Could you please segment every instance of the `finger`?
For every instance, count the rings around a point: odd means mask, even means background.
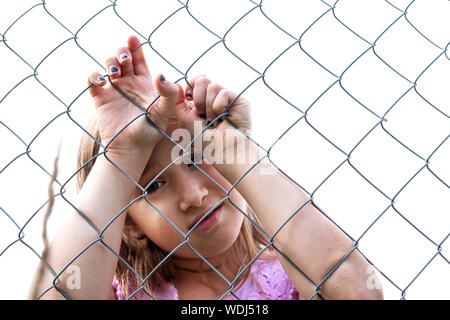
[[[210,83],[207,88],[206,97],[206,119],[208,124],[210,122],[208,121],[213,121],[217,116],[213,109],[213,105],[216,98],[219,93],[223,88],[222,86],[216,83]]]
[[[108,73],[109,77],[110,75],[111,80],[115,79],[120,78],[121,74],[121,69],[116,57],[114,56],[112,56],[107,59],[105,63]]]
[[[232,123],[239,128],[243,130],[244,133],[249,134],[251,133],[251,122],[250,107],[247,100],[244,98],[227,89],[222,89],[217,96],[213,104],[213,112],[219,116],[227,113],[226,120]]]
[[[133,63],[134,73],[137,75],[151,76],[149,69],[147,65],[145,57],[141,43],[138,37],[134,35],[128,38],[128,47],[131,53]]]
[[[169,121],[171,117],[174,113],[175,107],[180,100],[184,102],[184,94],[181,86],[167,80],[165,78],[163,75],[159,75],[155,82],[155,86],[160,95],[160,97],[157,102],[150,107],[149,111],[150,117],[154,123],[160,127],[160,128],[165,130]]]
[[[95,97],[103,92],[104,88],[102,87],[106,84],[106,80],[100,73],[96,72],[92,72],[88,78],[88,82],[91,86],[89,89],[90,93],[92,97]]]
[[[130,51],[127,47],[120,47],[116,52],[116,58],[120,65],[121,71],[121,76],[127,76],[132,75],[134,74],[134,70],[131,52]]]
[[[193,89],[198,78],[199,79],[201,77],[207,77],[203,75],[199,75],[187,80],[187,84],[185,88],[185,96],[186,100],[188,100],[192,101],[193,99]]]
[[[187,115],[187,114],[191,112],[190,108],[186,103],[183,87],[178,83],[177,82],[178,90],[178,95],[176,103],[175,114],[175,118],[181,120],[185,119]]]
[[[203,76],[199,76],[199,77],[195,79],[195,81],[193,85],[193,101],[198,114],[201,117],[206,117],[206,98],[207,88],[208,86],[211,82],[207,77]]]
[[[212,108],[215,114],[219,115],[223,114],[226,110],[229,104],[236,98],[236,94],[227,89],[221,89],[219,93],[217,95],[214,101],[213,106]]]
[[[193,91],[190,84],[188,84],[187,86],[186,84],[185,91],[185,99],[189,101],[192,101],[193,99],[193,95],[192,91]]]

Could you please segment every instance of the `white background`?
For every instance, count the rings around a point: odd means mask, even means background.
[[[84,127],[94,110],[87,91],[76,100],[86,87],[88,73],[102,68],[79,47],[81,47],[101,64],[135,32],[119,18],[118,14],[146,39],[151,34],[151,44],[144,47],[153,74],[163,72],[168,79],[179,80],[188,71],[188,76],[203,74],[237,92],[243,92],[253,107],[254,139],[267,149],[307,111],[308,124],[303,118],[271,148],[271,159],[311,194],[314,190],[314,201],[341,227],[355,239],[361,238],[359,248],[384,276],[379,274],[387,299],[400,299],[405,288],[405,299],[449,299],[450,269],[446,260],[437,253],[439,244],[443,257],[450,258],[449,240],[443,242],[450,230],[450,190],[424,166],[429,157],[429,167],[447,186],[450,182],[450,140],[433,153],[449,134],[450,68],[449,53],[442,54],[450,40],[450,2],[446,0],[414,0],[404,17],[399,9],[405,10],[412,1],[344,0],[336,2],[334,13],[324,1],[264,0],[260,9],[248,0],[221,1],[193,0],[188,3],[189,12],[218,36],[226,38],[193,64],[200,55],[220,40],[195,21],[179,1],[118,0],[115,7],[107,0],[60,1],[47,0],[45,7],[37,0],[0,1],[0,32],[7,40],[0,43],[0,120],[18,135],[24,144],[0,123],[0,254],[0,299],[25,299],[38,258],[25,244],[18,242],[3,250],[18,238],[19,228],[6,216],[5,212],[22,228],[27,222],[22,240],[39,253],[44,249],[41,234],[50,178],[35,162],[51,173],[57,149],[61,146],[58,181],[65,186],[65,197],[73,202],[76,193],[73,175],[76,169],[76,151],[82,132],[75,122]],[[49,224],[51,237],[65,216],[73,214],[70,206],[58,196]],[[328,179],[322,183],[346,158],[348,154],[369,131],[372,132],[352,151],[350,161],[374,186],[368,183],[346,162]],[[375,52],[371,49],[347,69],[346,68],[376,41]],[[10,26],[23,12],[36,5],[7,31]],[[161,22],[178,9],[174,15],[152,34]],[[418,155],[408,150],[390,136],[386,130]],[[27,150],[31,150],[3,169],[13,159]],[[71,120],[66,113],[51,121],[70,107]],[[229,52],[227,48],[252,67],[247,66]],[[395,198],[395,210],[390,206],[391,199],[401,190]],[[228,32],[231,26],[249,11],[247,15]],[[59,20],[67,30],[50,17],[49,13]],[[416,89],[428,103],[411,87],[417,79]],[[280,31],[268,18],[286,31]],[[377,126],[384,114],[386,121]],[[161,56],[168,60],[177,70],[164,61]],[[85,25],[87,21],[99,11],[98,15]],[[317,131],[334,143],[327,142]],[[426,269],[415,278],[432,258]],[[382,62],[381,58],[402,76]],[[408,219],[423,235],[404,219]],[[403,187],[420,170],[414,179]],[[439,56],[437,60],[421,74]]]

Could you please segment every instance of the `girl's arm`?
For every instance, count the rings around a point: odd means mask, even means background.
[[[334,266],[352,250],[354,243],[341,231],[334,225],[317,209],[311,203],[308,196],[297,186],[272,165],[268,159],[264,158],[261,162],[252,169],[236,186],[239,192],[243,195],[258,217],[264,230],[271,235],[277,233],[274,239],[275,246],[291,260],[303,272],[317,285],[324,279]],[[370,270],[370,266],[357,250],[354,250],[339,266],[320,287],[320,295],[326,299],[383,299],[383,291],[376,289],[370,289],[367,285]],[[297,289],[306,297],[311,297],[316,291],[315,286],[309,281],[288,261],[283,256],[279,255],[283,267]],[[254,163],[239,164],[239,161],[232,161],[231,164],[214,164],[217,170],[232,183],[236,182]],[[263,154],[258,152],[256,146],[247,140],[247,153],[259,154],[258,159],[263,159]],[[279,228],[300,208],[301,208],[281,229]]]
[[[251,131],[250,105],[246,100],[201,75],[190,81],[190,86],[186,88],[186,96],[192,99],[199,114],[206,114],[206,120],[217,120],[204,131],[204,137],[215,146],[215,158],[207,159],[229,182],[233,184],[245,174],[246,176],[235,186],[253,209],[260,221],[264,230],[271,236],[275,235],[274,242],[276,248],[287,256],[311,281],[307,280],[296,267],[280,254],[280,260],[286,272],[298,290],[306,297],[312,296],[316,291],[315,285],[319,285],[320,295],[325,298],[344,299],[379,299],[383,297],[381,290],[369,289],[367,285],[369,275],[373,277],[370,266],[357,250],[353,250],[353,242],[318,210],[312,205],[307,195],[297,186],[274,167],[266,158],[246,174],[257,160],[264,158],[257,146],[234,128],[237,127],[249,135]],[[329,273],[348,253],[347,257],[331,275],[322,283]],[[234,126],[222,118],[225,113]],[[235,159],[229,159],[228,154],[234,155]]]
[[[74,257],[89,246],[71,265],[77,266],[77,274],[63,271],[59,279],[58,288],[62,289],[71,299],[108,299],[111,289],[112,281],[118,258],[104,245],[99,240],[101,235],[81,217],[77,212],[73,212],[63,225],[49,246],[48,264],[58,273],[63,270]],[[129,204],[132,194],[136,190],[136,185],[115,167],[103,156],[103,155],[98,158],[80,192],[75,206],[84,214],[101,230],[124,208]],[[110,159],[133,179],[138,182],[147,162],[144,155],[140,154],[130,155],[126,158],[116,158]],[[103,236],[103,241],[113,250],[118,253],[120,249],[121,239],[126,213],[124,211],[106,230]],[[52,286],[53,278],[48,271],[45,277],[40,283],[39,293]],[[65,299],[54,287],[44,295],[42,299]],[[79,276],[79,285],[74,285],[73,276]]]
[[[90,90],[96,109],[96,123],[102,142],[107,148],[107,156],[110,162],[102,155],[98,157],[82,188],[74,205],[101,231],[107,226],[102,236],[75,211],[65,222],[49,246],[47,262],[56,272],[60,273],[58,286],[74,299],[108,299],[112,286],[112,281],[118,258],[112,251],[119,253],[127,206],[133,201],[132,195],[138,186],[115,167],[118,167],[136,182],[138,182],[154,148],[162,136],[157,129],[148,122],[142,109],[138,108],[135,103],[145,108],[157,98],[157,92],[161,95],[149,109],[147,116],[162,130],[166,130],[170,118],[178,104],[184,104],[184,97],[179,86],[166,80],[162,75],[156,78],[154,86],[139,39],[135,35],[128,38],[128,47],[118,48],[116,55],[105,60],[110,82],[114,85],[105,86],[108,82],[101,74],[94,72],[89,76]],[[40,293],[52,286],[53,278],[48,271],[39,288]],[[64,297],[53,287],[42,298],[60,299]],[[77,266],[78,274],[63,271],[76,256],[72,264]],[[80,286],[73,278],[77,276],[81,278]],[[124,93],[133,98],[134,102],[122,95]],[[111,225],[107,225],[121,212]],[[100,240],[110,247],[109,250]]]

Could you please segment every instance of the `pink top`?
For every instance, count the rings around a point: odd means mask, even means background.
[[[302,298],[299,293],[295,288],[283,269],[278,259],[258,259],[252,264],[249,276],[238,290],[233,290],[234,294],[242,300],[297,300]],[[158,299],[167,300],[179,300],[177,289],[171,283],[166,283],[158,287],[153,291],[153,295]],[[114,276],[113,287],[116,300],[124,300],[118,279]],[[148,300],[151,298],[143,292],[140,291],[130,299],[133,300]],[[234,296],[230,294],[224,299],[229,300],[237,300]]]

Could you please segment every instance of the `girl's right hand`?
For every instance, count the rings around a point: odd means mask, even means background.
[[[151,150],[162,136],[156,128],[146,119],[145,112],[121,94],[115,87],[119,88],[127,96],[133,100],[145,110],[156,99],[158,91],[160,98],[148,109],[148,116],[161,130],[165,131],[176,104],[185,103],[183,90],[181,86],[168,81],[161,75],[157,77],[154,84],[144,56],[140,41],[135,35],[128,38],[128,46],[119,48],[115,55],[106,60],[106,66],[112,85],[106,86],[107,80],[98,72],[92,73],[89,77],[90,89],[96,108],[96,118],[100,133],[101,141],[107,147],[108,153],[112,155],[116,153],[120,156]],[[125,127],[127,128],[117,135]]]

